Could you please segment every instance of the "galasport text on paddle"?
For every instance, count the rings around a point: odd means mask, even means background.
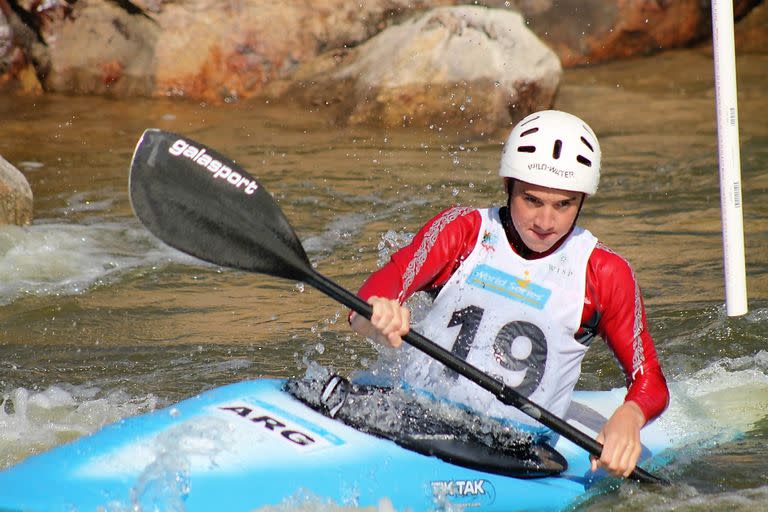
[[[129,181],[130,199],[136,215],[149,231],[169,245],[198,258],[221,266],[304,282],[367,318],[371,319],[372,307],[354,294],[317,272],[312,266],[298,237],[270,193],[256,180],[232,161],[219,153],[184,136],[150,128],[144,132],[133,155]],[[514,407],[598,458],[603,450],[600,443],[504,384],[418,333],[411,331],[403,338],[407,343],[490,392],[501,402]],[[630,477],[640,482],[668,484],[666,480],[636,466]]]

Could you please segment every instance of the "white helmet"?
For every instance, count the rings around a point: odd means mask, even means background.
[[[598,186],[601,162],[601,151],[595,134],[587,124],[576,116],[560,111],[548,110],[533,113],[527,116],[514,127],[506,142],[501,159],[500,176],[518,179],[532,184],[564,190],[583,192],[589,195],[594,195]]]

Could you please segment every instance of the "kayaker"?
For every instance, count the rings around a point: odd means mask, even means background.
[[[505,206],[489,208],[450,207],[422,226],[409,245],[395,252],[388,263],[371,275],[357,293],[374,307],[372,321],[353,313],[350,317],[352,328],[358,333],[397,348],[410,328],[410,311],[402,304],[417,291],[429,291],[436,297],[418,328],[421,333],[470,363],[502,380],[536,403],[561,417],[567,412],[585,353],[597,334],[608,343],[626,375],[628,391],[624,402],[607,421],[597,438],[604,446],[601,459],[592,461],[593,472],[600,466],[616,476],[629,476],[641,455],[640,429],[663,412],[670,398],[651,335],[648,331],[642,296],[635,275],[628,262],[575,223],[586,199],[596,193],[601,169],[601,150],[594,132],[584,121],[566,112],[550,110],[532,113],[514,127],[503,149],[500,172],[508,198]],[[410,385],[465,404],[488,415],[531,423],[529,418],[511,407],[503,405],[491,394],[415,350],[404,363],[401,376]]]

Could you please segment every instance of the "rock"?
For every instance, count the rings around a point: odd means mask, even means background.
[[[21,20],[10,7],[6,0],[0,0],[0,88],[17,90],[23,93],[32,94],[41,94],[43,89],[38,76],[38,68],[44,68],[48,62],[42,45],[36,36],[35,31]]]
[[[0,224],[8,224],[25,225],[31,223],[33,216],[33,198],[32,191],[26,179],[22,173],[12,165],[0,156]]]
[[[532,111],[551,106],[558,86],[562,70],[556,55],[527,29],[520,15],[511,11],[478,7],[445,7],[430,10],[399,25],[392,26],[358,47],[344,51],[329,51],[298,71],[292,83],[283,88],[273,88],[272,92],[312,106],[332,106],[338,121],[353,124],[373,123],[387,126],[420,125],[439,130],[448,129],[471,135],[492,133],[515,122]]]
[[[158,19],[162,27],[156,46],[156,82],[155,95],[182,95],[210,100],[234,99],[257,95],[268,82],[288,76],[299,62],[317,54],[316,26],[318,17],[297,5],[260,2],[227,2],[222,6],[216,0],[197,0],[193,9],[188,4],[182,5],[172,4],[165,6]]]
[[[517,0],[516,5],[524,15],[532,30],[557,53],[565,68],[651,54],[665,50],[690,46],[711,36],[711,11],[710,2],[698,0],[560,0]],[[737,19],[742,17],[763,0],[734,0],[734,12]]]
[[[219,0],[189,0],[163,3],[155,19],[161,28],[156,42],[155,95],[181,95],[215,101],[259,96],[268,84],[290,78],[301,63],[312,59],[326,49],[358,45],[380,31],[391,21],[431,4],[452,3],[456,1],[371,0],[364,2],[350,2],[346,0],[326,0],[274,2],[267,0],[242,0],[223,2]]]
[[[68,93],[125,96],[151,96],[155,89],[154,78],[155,54],[158,26],[151,18],[140,14],[131,14],[115,3],[102,0],[76,2],[72,11],[58,10],[50,14],[44,32],[51,63],[43,79],[43,86],[47,91]]]
[[[768,53],[768,4],[764,4],[758,6],[741,21],[737,25],[735,31],[735,41],[737,53]]]
[[[13,34],[7,17],[1,7],[0,10],[0,62],[7,57],[13,47]]]
[[[607,2],[603,0],[560,0],[557,4],[530,17],[531,28],[558,53],[565,67],[590,64],[634,56],[654,53],[664,48],[678,48],[702,36],[706,23],[699,0],[628,0]]]
[[[13,42],[13,33],[7,16],[4,11],[0,3],[0,86],[8,82],[14,77],[10,72],[11,67],[14,60],[12,54],[15,50],[15,46]]]

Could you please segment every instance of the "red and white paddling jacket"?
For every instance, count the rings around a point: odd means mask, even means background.
[[[594,336],[599,334],[610,346],[626,374],[628,391],[625,399],[635,401],[649,421],[661,414],[668,404],[669,393],[646,322],[642,298],[633,272],[627,261],[598,242],[592,234],[577,226],[555,250],[541,257],[526,259],[517,254],[508,240],[496,207],[484,210],[454,206],[433,218],[418,232],[411,243],[394,254],[388,263],[368,278],[357,294],[365,300],[374,295],[403,301],[418,291],[439,291],[429,312],[417,330],[463,359],[510,385],[539,405],[562,417],[566,413],[581,369],[581,362]],[[522,413],[497,401],[491,393],[470,384],[435,361],[414,351],[403,371],[408,384],[495,416],[530,422]]]

